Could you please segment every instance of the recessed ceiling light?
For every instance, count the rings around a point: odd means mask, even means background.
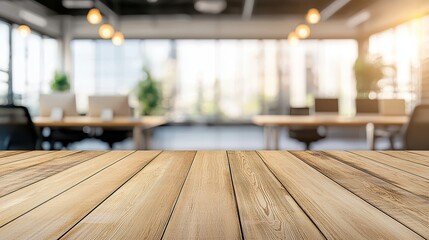
[[[199,0],[195,2],[194,7],[196,10],[202,13],[211,14],[218,14],[225,10],[227,5],[225,0]]]
[[[92,8],[94,5],[94,1],[92,0],[62,0],[62,3],[65,8],[74,9],[85,9]]]
[[[147,0],[147,2],[151,3],[155,3],[159,1],[157,0]]]

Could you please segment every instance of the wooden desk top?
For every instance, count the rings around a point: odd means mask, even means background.
[[[429,152],[357,152],[335,151],[320,152],[304,151],[122,151],[29,151],[0,152],[0,239],[107,239],[250,239],[418,239],[429,238]]]
[[[35,125],[39,127],[82,127],[86,126],[93,127],[133,127],[137,126],[148,127],[154,127],[168,123],[166,117],[154,116],[146,116],[141,118],[123,117],[116,117],[111,121],[104,121],[97,117],[77,116],[79,117],[66,117],[60,121],[53,120],[49,117],[37,117],[33,120]]]
[[[408,121],[408,116],[391,116],[369,115],[361,115],[349,117],[344,116],[332,115],[312,115],[308,116],[274,115],[259,115],[252,118],[254,124],[262,126],[330,126],[364,126],[369,123],[372,123],[376,125],[405,125]]]

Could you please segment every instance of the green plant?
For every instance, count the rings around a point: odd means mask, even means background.
[[[137,88],[137,98],[140,104],[140,110],[142,115],[151,115],[155,113],[159,106],[161,102],[161,96],[157,82],[151,76],[150,72],[147,68],[143,68],[144,75],[144,79],[138,83]]]
[[[356,88],[358,97],[362,97],[367,98],[370,92],[378,92],[379,89],[377,84],[379,80],[383,79],[384,75],[383,68],[385,67],[381,61],[381,59],[371,60],[367,58],[358,58],[354,65],[354,69],[356,81]]]
[[[70,83],[66,74],[62,73],[56,72],[54,78],[54,79],[51,83],[51,90],[54,92],[62,92],[70,90]]]

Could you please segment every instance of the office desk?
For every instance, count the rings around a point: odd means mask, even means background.
[[[334,115],[320,115],[302,116],[280,115],[259,115],[252,118],[254,124],[264,127],[265,143],[266,149],[272,149],[279,150],[279,133],[280,127],[307,126],[312,126],[316,127],[321,126],[350,127],[354,127],[359,126],[366,127],[366,136],[369,149],[374,149],[374,131],[376,126],[402,126],[408,122],[408,116],[390,116],[366,115],[349,117]]]
[[[357,152],[335,151],[322,152],[302,151],[146,151],[50,151],[0,153],[0,239],[138,239],[308,239],[429,239],[428,217],[429,213],[429,152]]]
[[[82,116],[77,117],[66,117],[60,121],[53,120],[48,117],[37,117],[33,120],[35,125],[38,127],[86,127],[119,128],[126,128],[128,127],[133,129],[133,138],[135,149],[141,149],[142,145],[142,140],[144,136],[144,144],[143,148],[146,149],[150,148],[150,142],[151,134],[147,131],[142,130],[153,128],[167,123],[166,117],[150,116],[146,116],[141,118],[121,117],[116,117],[110,121],[104,121],[99,118],[90,117]]]

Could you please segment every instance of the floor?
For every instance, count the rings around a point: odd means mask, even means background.
[[[255,150],[264,149],[264,137],[262,128],[255,126],[165,126],[156,129],[153,134],[152,149],[175,150]],[[367,150],[367,146],[364,134],[350,131],[341,137],[338,136],[338,128],[336,133],[330,134],[331,136],[312,145],[312,150]],[[103,150],[108,149],[107,144],[94,139],[88,139],[70,146],[71,150]],[[304,150],[303,144],[287,137],[287,130],[282,128],[280,144],[282,150]],[[130,150],[134,148],[131,138],[114,145],[114,150]],[[377,149],[387,149],[389,145],[385,139],[379,139],[377,142]]]

